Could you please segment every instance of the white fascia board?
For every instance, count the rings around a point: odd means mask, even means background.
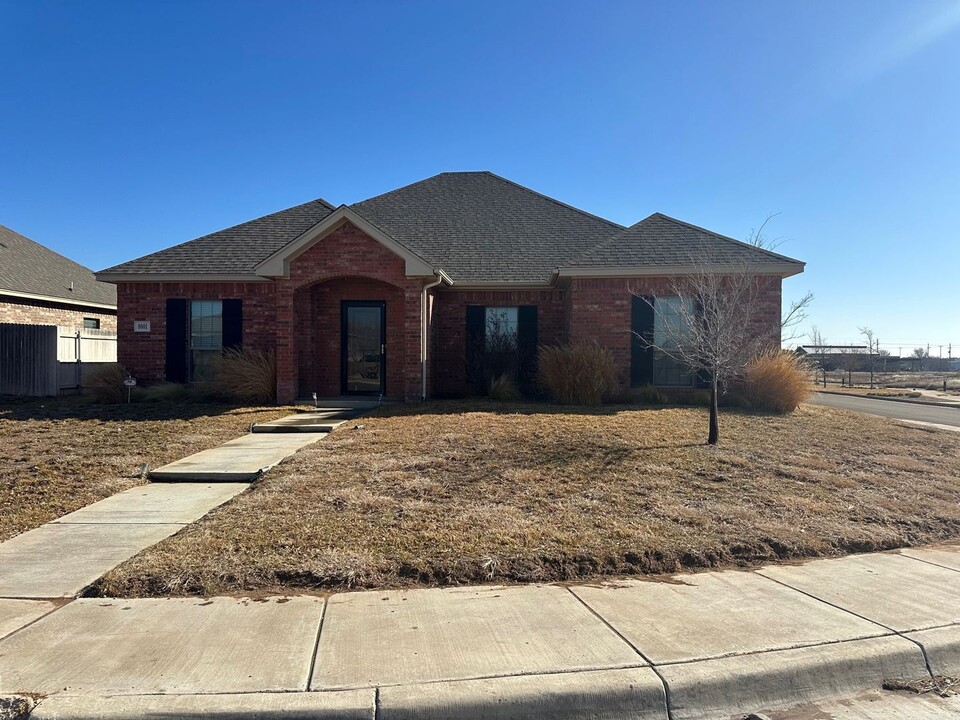
[[[785,278],[802,273],[805,267],[803,263],[765,263],[763,264],[737,265],[708,265],[697,267],[691,265],[673,266],[630,266],[608,267],[564,267],[557,270],[557,277],[578,277],[603,278],[698,275],[705,273],[713,274],[750,272],[759,275],[775,275]]]
[[[509,292],[514,291],[535,290],[539,291],[555,289],[550,283],[514,282],[457,282],[451,289],[455,291],[500,291]]]
[[[101,303],[61,297],[38,294],[26,293],[12,290],[0,289],[0,297],[4,296],[48,302],[111,310],[116,310],[117,306],[115,305]]]
[[[351,223],[405,261],[405,275],[413,277],[433,276],[437,274],[434,268],[417,255],[363,218],[346,206],[340,206],[334,212],[255,266],[255,270],[258,275],[271,278],[289,277],[289,263],[313,245],[347,222]]]

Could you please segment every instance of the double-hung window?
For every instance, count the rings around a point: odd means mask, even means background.
[[[194,382],[212,379],[216,373],[218,362],[222,354],[223,340],[223,315],[222,302],[217,300],[190,301],[189,347],[190,353],[190,381]]]
[[[694,316],[694,303],[692,299],[676,297],[657,297],[654,319],[653,345],[668,351],[678,346],[687,333],[687,321]],[[653,363],[653,383],[658,386],[691,386],[694,382],[694,375],[688,366],[670,353],[657,350],[654,354]]]

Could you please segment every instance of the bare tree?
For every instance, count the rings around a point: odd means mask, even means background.
[[[912,358],[917,360],[919,364],[919,372],[924,370],[925,361],[929,358],[929,354],[928,350],[922,347],[918,347],[913,350]]]
[[[668,293],[661,296],[635,293],[652,307],[660,333],[645,337],[643,333],[637,334],[641,346],[670,357],[688,368],[693,374],[710,378],[710,409],[708,443],[715,444],[719,441],[718,395],[732,382],[742,377],[749,361],[766,349],[779,346],[785,332],[792,332],[806,317],[806,311],[813,299],[810,293],[792,303],[782,316],[778,325],[770,322],[768,301],[765,296],[773,280],[768,276],[757,275],[749,264],[717,266],[711,263],[705,247],[692,254],[693,273],[673,279]],[[763,234],[768,218],[759,229],[750,233],[749,244],[767,251],[773,243],[767,241]],[[661,302],[669,296],[674,302]]]
[[[823,376],[823,387],[826,388],[827,382],[826,359],[826,346],[827,342],[817,326],[813,325],[808,335],[811,342],[815,357]]]
[[[870,389],[874,389],[874,362],[873,358],[874,350],[874,332],[868,327],[860,327],[859,330],[860,334],[867,340],[868,348],[869,367],[870,379]]]

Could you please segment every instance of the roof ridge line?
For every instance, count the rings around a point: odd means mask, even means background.
[[[571,258],[566,262],[573,262],[578,261],[596,251],[607,246],[623,236],[635,227],[648,220],[655,215],[661,214],[656,212],[640,220],[628,227],[622,227],[620,231],[602,240],[579,254],[573,258]],[[569,265],[566,267],[576,267],[576,265]]]
[[[378,199],[396,192],[427,182],[443,175],[454,174],[454,172],[444,171],[399,187],[368,197],[346,206],[352,208],[363,203]],[[484,171],[474,171],[477,172],[486,172]]]
[[[799,263],[797,260],[765,248],[715,232],[710,230],[656,211],[653,215],[657,215],[669,221],[718,238],[737,245],[761,252],[781,260],[793,263]]]
[[[488,170],[476,172],[483,173],[535,195],[568,209],[590,218],[601,221],[620,230],[624,230],[628,228],[613,221],[564,202],[514,181],[499,175]],[[453,173],[440,173],[443,174],[455,174]]]

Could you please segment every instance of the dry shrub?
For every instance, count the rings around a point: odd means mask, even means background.
[[[598,404],[611,397],[617,391],[617,367],[611,351],[594,341],[558,346],[543,346],[539,347],[537,385],[559,403],[589,405]]]
[[[191,399],[188,386],[182,384],[170,382],[162,382],[148,386],[134,388],[133,399],[138,402],[189,402]]]
[[[500,402],[515,402],[521,400],[521,393],[517,384],[509,374],[502,374],[491,381],[489,392],[489,397],[493,400]]]
[[[752,359],[747,365],[744,386],[744,392],[747,399],[753,407],[783,414],[792,412],[811,395],[809,376],[809,368],[803,358],[794,353],[777,350],[768,350]]]
[[[275,402],[276,394],[276,361],[273,353],[246,349],[229,349],[224,351],[215,379],[211,384],[211,390],[216,394],[234,401],[267,404]]]
[[[123,382],[127,375],[125,368],[118,363],[110,363],[90,374],[86,381],[85,386],[91,393],[95,401],[102,404],[117,404],[125,401],[127,393]]]

